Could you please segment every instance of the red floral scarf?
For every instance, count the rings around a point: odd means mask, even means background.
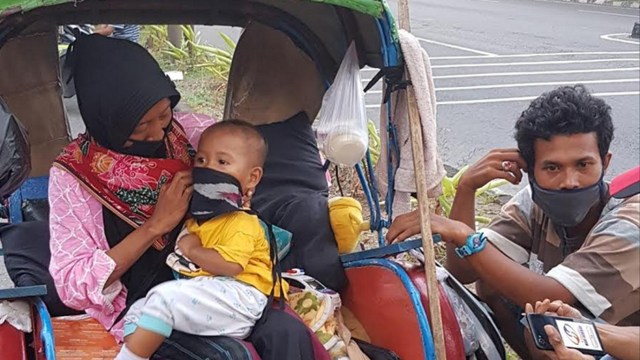
[[[115,214],[135,228],[144,223],[152,214],[162,186],[170,181],[176,172],[191,168],[194,152],[181,125],[174,121],[172,129],[167,135],[167,159],[153,158],[146,158],[118,153],[102,147],[93,141],[85,134],[81,135],[74,141],[64,148],[60,156],[55,160],[54,165],[68,172],[76,178],[94,197]],[[169,240],[162,238],[155,241],[153,247],[161,251],[167,244]]]

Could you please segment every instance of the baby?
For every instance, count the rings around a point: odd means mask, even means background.
[[[212,125],[202,134],[195,160],[193,172],[194,191],[190,207],[191,218],[185,222],[185,229],[178,237],[178,246],[181,253],[201,269],[194,278],[165,282],[151,289],[146,297],[135,302],[125,317],[125,344],[115,360],[136,359],[148,359],[174,330],[201,336],[228,336],[240,339],[247,337],[255,324],[261,317],[273,290],[276,297],[281,296],[280,289],[286,294],[286,283],[281,287],[275,281],[269,243],[258,218],[242,210],[243,199],[253,191],[261,179],[267,150],[266,141],[252,125],[239,120],[229,120]]]

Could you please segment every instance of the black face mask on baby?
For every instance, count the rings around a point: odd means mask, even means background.
[[[206,221],[225,214],[243,209],[243,194],[241,186],[238,180],[231,175],[207,168],[194,168],[192,172],[193,182],[193,193],[189,210],[192,217],[199,221]]]

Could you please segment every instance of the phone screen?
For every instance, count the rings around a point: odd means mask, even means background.
[[[603,349],[597,335],[595,326],[591,323],[567,321],[562,319],[555,319],[556,326],[561,336],[563,343],[568,347],[580,350],[586,350],[603,351]]]
[[[587,354],[598,355],[604,354],[603,349],[596,328],[592,322],[559,317],[541,315],[537,314],[528,314],[527,317],[531,332],[537,347],[543,350],[553,350],[553,349],[544,330],[544,325],[552,325],[557,329],[565,346],[569,348],[575,349]]]

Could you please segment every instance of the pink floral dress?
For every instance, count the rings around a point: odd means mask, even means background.
[[[103,221],[102,206],[72,175],[65,171],[55,167],[50,170],[49,187],[51,250],[51,261],[49,269],[61,300],[68,306],[75,309],[83,310],[98,321],[106,328],[111,328],[111,332],[118,341],[122,341],[123,331],[122,322],[113,326],[116,319],[125,307],[127,291],[119,280],[105,288],[106,281],[114,270],[116,264],[106,253],[109,247],[105,234]],[[175,119],[182,124],[191,143],[195,148],[204,129],[214,123],[214,119],[203,115],[175,113]]]

